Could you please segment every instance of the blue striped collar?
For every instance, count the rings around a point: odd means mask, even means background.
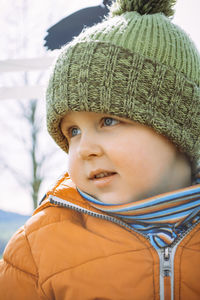
[[[190,226],[191,226],[200,219],[200,184],[159,195],[149,198],[125,204],[110,204],[104,203],[90,195],[77,188],[77,189],[81,196],[89,202],[94,207],[113,216],[122,219],[136,230],[149,237],[150,240],[153,246],[157,248],[165,247],[171,244],[178,237]]]

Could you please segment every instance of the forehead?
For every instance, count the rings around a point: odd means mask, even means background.
[[[107,117],[115,118],[121,120],[125,122],[135,123],[137,123],[129,119],[127,119],[110,114],[102,113],[91,112],[81,111],[68,111],[65,116],[62,118],[61,123],[61,124],[65,123],[64,124],[76,121],[76,122],[79,121],[83,120],[87,121],[93,121],[98,120],[102,118]]]
[[[61,124],[65,123],[64,124],[73,122],[77,122],[82,120],[87,121],[93,121],[98,120],[104,117],[108,117],[115,118],[123,120],[126,120],[110,114],[98,113],[93,112],[79,111],[70,111],[62,118],[61,123]],[[129,121],[128,119],[127,121]]]
[[[68,118],[74,118],[85,117],[83,116],[88,117],[96,117],[101,116],[104,114],[102,113],[91,112],[83,111],[71,111],[67,112],[65,116],[63,117],[67,119]]]

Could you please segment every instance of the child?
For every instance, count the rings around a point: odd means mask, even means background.
[[[172,5],[175,1],[166,0],[154,1],[118,0],[111,8],[110,16],[100,24],[86,30],[63,49],[55,65],[47,90],[47,118],[48,130],[59,146],[69,154],[69,176],[65,174],[47,195],[28,222],[16,233],[8,244],[0,265],[0,298],[6,300],[38,299],[77,300],[154,300],[163,299],[200,300],[200,184],[197,184],[197,173],[200,156],[200,57],[192,42],[180,28],[171,23],[168,17],[173,15]]]

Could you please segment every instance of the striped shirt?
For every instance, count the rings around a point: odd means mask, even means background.
[[[162,248],[170,245],[191,226],[200,220],[200,184],[197,185],[159,195],[153,197],[138,201],[120,205],[116,204],[110,204],[104,203],[80,190],[77,189],[81,196],[87,200],[94,207],[113,216],[121,219],[132,227],[136,231],[146,236],[155,248]]]

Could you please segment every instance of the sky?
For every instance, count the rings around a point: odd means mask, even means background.
[[[47,28],[48,28],[63,18],[79,9],[89,6],[98,5],[103,1],[97,0],[36,0],[32,1],[28,0],[9,1],[5,0],[0,0],[0,5],[1,9],[0,16],[0,37],[1,41],[0,56],[0,60],[23,58],[39,57],[50,54],[43,46]],[[0,131],[3,133],[0,140],[0,209],[12,211],[24,214],[31,214],[32,210],[31,198],[26,186],[20,185],[11,172],[1,166],[1,158],[7,160],[18,172],[24,176],[29,177],[30,170],[29,166],[29,161],[24,149],[18,137],[21,136],[28,138],[28,133],[27,124],[21,119],[18,102],[18,99],[1,100],[0,119]],[[175,7],[176,13],[173,22],[178,25],[188,33],[200,51],[200,37],[199,33],[200,23],[199,15],[200,7],[200,0],[178,0]],[[47,162],[45,171],[48,176],[41,188],[40,198],[63,172],[67,171],[67,155],[56,147],[50,137],[46,134],[45,119],[42,119],[42,124],[43,128],[40,141],[40,146],[44,152],[53,150],[55,153],[50,161]],[[20,83],[22,74],[5,74],[2,78],[0,70],[0,86],[12,86]],[[41,116],[45,114],[45,101],[41,101],[39,108]],[[34,73],[29,78],[31,83],[35,81],[39,75]],[[27,13],[24,15],[21,9],[22,4]],[[48,69],[43,78],[48,77]],[[15,23],[15,27],[10,25]],[[12,14],[9,13],[12,8]],[[13,9],[13,2],[15,4]]]

